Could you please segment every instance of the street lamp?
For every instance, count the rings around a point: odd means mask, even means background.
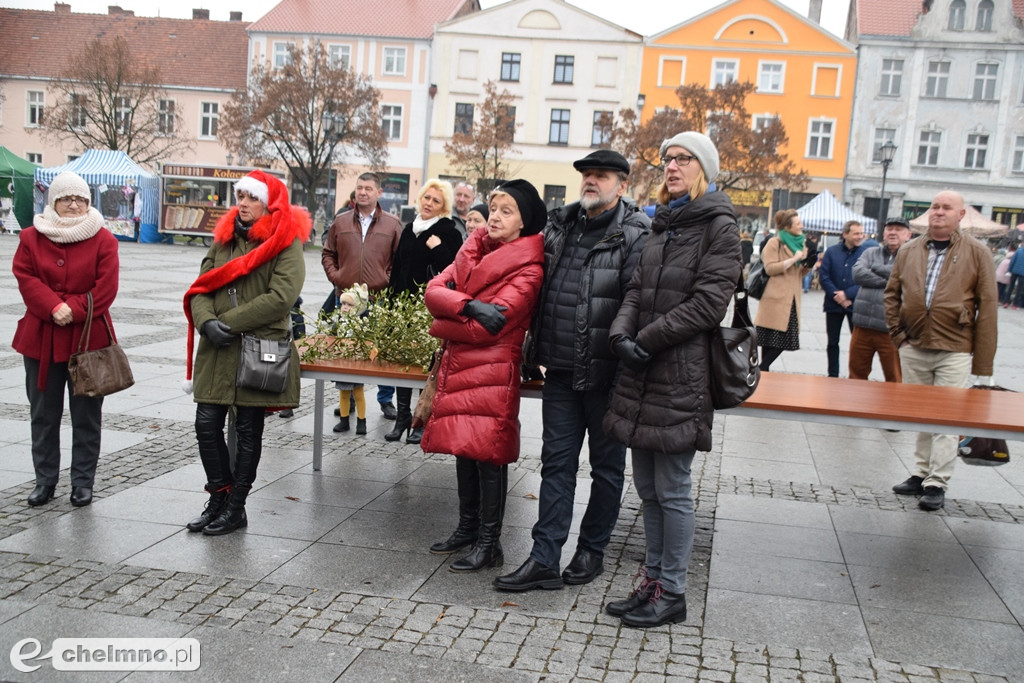
[[[883,169],[878,215],[878,220],[876,229],[879,242],[884,238],[883,229],[885,218],[885,210],[884,197],[887,174],[888,169],[892,162],[898,147],[890,140],[886,140],[880,147],[880,159]]]
[[[327,178],[328,199],[329,201],[332,194],[331,180],[332,182],[333,154],[343,132],[344,123],[341,118],[328,109],[322,113],[321,121],[325,134],[325,138],[329,140],[330,145],[328,155],[327,162],[328,180]],[[334,203],[331,201],[331,208],[334,209]],[[324,229],[326,234],[327,227],[325,224]]]

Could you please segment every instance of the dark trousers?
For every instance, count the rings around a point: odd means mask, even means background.
[[[588,446],[592,481],[589,501],[580,528],[578,548],[602,554],[617,520],[624,480],[625,447],[607,437],[600,425],[608,407],[609,390],[576,391],[572,389],[571,372],[549,371],[545,378],[542,395],[543,436],[541,480],[538,520],[531,531],[534,542],[530,557],[551,569],[559,569],[561,549],[568,537],[571,524],[579,459],[584,436],[589,434]]]
[[[261,457],[265,415],[264,407],[236,407],[235,429],[236,437],[236,459],[232,469],[224,431],[226,418],[231,406],[200,403],[196,406],[195,428],[200,455],[209,484],[216,489],[228,484],[248,490],[255,481],[257,469]]]
[[[1018,308],[1024,306],[1024,275],[1012,274],[1007,296],[1008,301]]]
[[[68,391],[68,399],[72,428],[72,456],[70,473],[72,487],[93,488],[100,451],[103,397],[82,397],[73,395],[67,363],[50,363],[45,390],[40,390],[37,385],[40,361],[25,357],[26,391],[30,406],[32,453],[37,485],[56,485],[59,479],[60,463],[60,430],[63,413],[65,386]]]
[[[852,305],[843,312],[826,312],[828,377],[838,377],[840,369],[840,348],[839,343],[842,325],[845,318],[851,333],[853,329],[852,316]]]

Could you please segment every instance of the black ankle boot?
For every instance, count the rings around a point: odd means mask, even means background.
[[[411,412],[411,396],[412,390],[407,388],[397,387],[396,392],[397,414],[394,429],[385,435],[385,440],[392,442],[402,439],[406,432],[410,430],[412,417]]]
[[[210,493],[210,497],[201,515],[186,524],[186,528],[191,532],[200,532],[219,516],[228,498],[230,487],[227,485],[210,482],[205,486],[205,490]]]
[[[411,430],[406,440],[406,443],[411,444],[418,444],[422,441],[423,427],[416,427]]]
[[[367,426],[365,418],[357,418],[356,423],[356,429],[355,431],[356,435],[367,435]]]
[[[348,432],[350,428],[350,421],[349,416],[343,416],[339,418],[339,422],[333,427],[333,432],[338,433]]]
[[[477,463],[480,481],[481,499],[480,497],[481,520],[478,539],[469,554],[449,565],[449,570],[456,573],[477,571],[486,567],[498,567],[503,565],[503,552],[500,539],[505,503],[507,483],[507,466],[497,466],[484,463]]]
[[[236,530],[247,526],[247,519],[245,509],[245,501],[251,486],[239,484],[233,484],[226,502],[219,515],[202,530],[203,534],[212,536],[228,534]]]
[[[480,487],[478,470],[475,462],[464,457],[456,456],[456,470],[458,486],[459,508],[459,521],[456,529],[447,540],[436,543],[429,547],[430,552],[436,554],[447,554],[473,544],[477,540],[480,520]]]

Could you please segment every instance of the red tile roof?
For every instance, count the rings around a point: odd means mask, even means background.
[[[382,0],[372,3],[361,0],[284,0],[249,27],[250,31],[265,33],[324,34],[426,39],[433,37],[434,25],[480,9],[478,0]]]
[[[140,17],[128,14],[100,15],[93,14],[0,8],[0,24],[3,28],[3,38],[0,42],[0,75],[51,78],[64,70],[70,60],[80,53],[88,41],[98,37],[124,36],[129,42],[134,57],[145,66],[159,66],[163,85],[237,89],[243,88],[246,82],[248,49],[247,24],[240,21],[233,22]]]
[[[858,35],[908,36],[924,6],[922,0],[850,0],[856,3],[857,9]],[[1012,0],[1014,14],[1024,22],[1024,0]]]

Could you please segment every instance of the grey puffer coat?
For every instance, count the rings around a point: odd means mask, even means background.
[[[888,332],[888,327],[885,316],[884,291],[895,262],[896,254],[891,252],[887,246],[882,245],[866,250],[853,266],[853,280],[861,287],[853,305],[853,326]]]
[[[622,366],[603,425],[608,436],[628,446],[668,454],[711,449],[713,412],[709,390],[709,332],[722,323],[742,267],[740,237],[731,201],[725,193],[716,190],[678,208],[659,206],[625,299],[610,329],[611,338],[622,335],[632,338],[652,356],[649,365],[639,373]],[[705,230],[712,230],[706,255],[700,255]],[[712,221],[720,215],[732,218],[712,228]]]
[[[624,198],[619,201],[615,215],[601,240],[592,248],[583,265],[572,328],[573,334],[558,342],[573,349],[575,359],[572,382],[574,391],[585,391],[610,386],[618,363],[608,344],[608,329],[618,310],[632,276],[650,225],[650,218],[631,201]],[[545,257],[544,280],[539,301],[543,301],[580,208],[579,201],[549,212],[548,222],[543,232]],[[526,366],[536,366],[536,342],[539,326],[545,323],[543,305],[538,305],[524,354]]]

